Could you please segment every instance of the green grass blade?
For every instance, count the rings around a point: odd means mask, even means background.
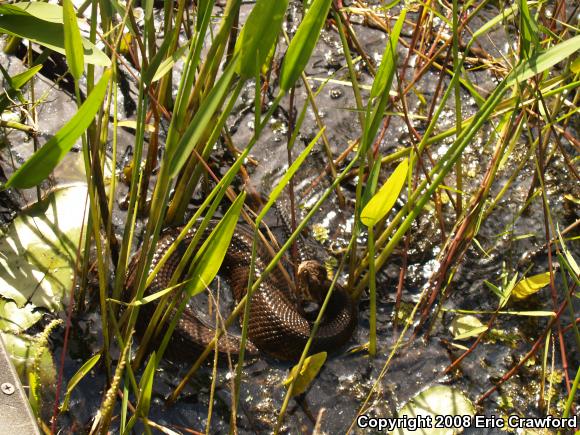
[[[324,24],[331,4],[331,0],[314,0],[311,5],[306,14],[289,46],[284,59],[280,76],[280,87],[282,91],[287,92],[294,84],[299,77],[307,63],[317,42]]]
[[[64,42],[67,62],[72,76],[77,81],[81,78],[84,68],[84,56],[81,36],[74,7],[71,0],[63,0],[63,13],[64,35]]]
[[[375,193],[381,166],[382,161],[381,158],[375,158],[374,162],[368,177],[363,193],[361,197],[361,206],[364,207],[369,201]]]
[[[190,156],[195,146],[202,136],[213,116],[223,102],[228,91],[234,75],[235,61],[232,61],[211,91],[201,105],[175,149],[168,149],[170,160],[169,174],[171,178],[175,178]]]
[[[539,30],[536,22],[529,9],[527,0],[520,0],[520,55],[521,59],[529,59],[539,46]]]
[[[153,383],[155,372],[155,352],[153,352],[140,380],[139,385],[141,394],[140,394],[136,410],[136,413],[140,416],[147,416],[151,400],[151,396]]]
[[[13,99],[18,92],[17,91],[23,87],[27,82],[39,72],[43,65],[38,65],[33,67],[22,73],[16,75],[12,77],[10,77],[4,68],[0,66],[2,73],[9,85],[11,89],[6,89],[6,93],[0,94],[0,115],[8,107],[12,104],[11,99]]]
[[[277,39],[281,29],[281,25],[288,5],[288,0],[258,0],[256,3],[239,35],[235,48],[235,53],[239,53],[238,57],[239,61],[236,71],[244,80],[255,76],[256,65],[261,68]]]
[[[192,261],[192,269],[188,275],[194,279],[190,283],[185,285],[184,291],[187,295],[181,303],[166,330],[165,334],[157,352],[158,359],[162,358],[178,320],[183,312],[189,299],[193,296],[205,290],[215,277],[224,259],[232,237],[246,196],[245,191],[237,197],[237,198],[213,231],[203,244]]]
[[[397,44],[404,22],[406,15],[406,10],[403,9],[393,28],[390,38],[386,45],[383,55],[381,63],[374,79],[370,94],[371,98],[375,98],[383,94],[390,89],[396,66],[396,50]]]
[[[60,408],[61,412],[67,411],[70,399],[72,392],[78,383],[86,376],[99,360],[101,356],[101,353],[97,353],[84,363],[79,369],[72,377],[68,383],[66,393],[62,404]]]
[[[272,191],[266,204],[263,208],[257,220],[257,223],[261,221],[267,212],[276,201],[283,190],[307,157],[310,153],[313,147],[318,141],[325,129],[321,129],[315,137],[302,152],[299,156],[288,169],[276,187]]]
[[[38,184],[44,180],[72,147],[80,136],[89,126],[100,107],[105,95],[111,72],[107,70],[74,116],[41,148],[32,155],[10,178],[3,187],[29,188]]]
[[[33,67],[24,72],[11,77],[11,87],[17,90],[21,88],[35,75],[42,69],[43,65],[37,65]]]
[[[153,382],[155,374],[156,364],[156,353],[153,351],[139,383],[139,396],[135,411],[124,429],[123,434],[131,433],[131,431],[136,422],[138,417],[146,417],[148,414],[151,401]]]
[[[577,51],[580,50],[580,35],[578,35],[552,47],[545,51],[536,53],[525,62],[518,66],[514,70],[506,80],[506,86],[511,86],[516,83],[520,83],[527,80],[532,77],[543,72],[558,63],[568,58]]]
[[[396,50],[399,38],[404,22],[407,10],[403,9],[395,25],[386,46],[380,66],[371,89],[371,97],[377,97],[378,100],[372,111],[370,99],[365,119],[365,122],[361,147],[364,154],[374,139],[376,135],[383,118],[385,109],[389,101],[389,91],[391,87],[397,64],[397,55]]]
[[[199,261],[194,258],[195,267],[191,275],[193,278],[190,285],[185,287],[191,297],[203,291],[211,282],[216,275],[220,268],[228,248],[240,214],[245,197],[245,192],[238,196],[224,217],[216,227],[210,236],[203,244],[198,254]]]
[[[151,82],[155,82],[159,80],[167,74],[171,69],[175,63],[179,58],[185,54],[189,47],[190,46],[184,45],[178,49],[169,57],[168,57],[157,65],[159,66],[154,71],[155,73],[150,81]],[[156,55],[156,58],[161,52],[161,48]],[[153,62],[152,62],[148,68],[152,69]],[[145,79],[144,77],[144,81],[147,82]]]

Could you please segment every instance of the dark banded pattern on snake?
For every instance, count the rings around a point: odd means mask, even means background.
[[[274,357],[287,360],[298,359],[310,335],[311,325],[302,312],[300,305],[277,273],[272,273],[262,283],[252,296],[249,321],[249,342],[246,349],[250,354],[256,354],[258,350]],[[311,352],[335,351],[351,337],[356,324],[357,309],[345,289],[338,286],[333,292],[323,320],[313,341]],[[253,232],[241,223],[236,229],[219,273],[228,281],[234,300],[238,303],[246,293],[250,263]],[[178,352],[182,351],[185,357],[206,346],[215,335],[214,329],[199,319],[194,310],[188,307],[179,321],[172,340],[179,341]],[[297,287],[305,286],[311,295],[324,299],[330,284],[323,267],[316,260],[302,262],[298,269]],[[196,233],[192,229],[160,270],[147,292],[149,294],[165,289],[185,250]],[[179,234],[180,227],[163,232],[157,245],[150,272]],[[239,350],[239,338],[227,334],[219,340],[218,347],[220,353],[238,354]],[[144,328],[154,309],[153,303],[141,307],[138,329]],[[258,249],[256,261],[256,272],[258,276],[269,262],[269,256],[262,249]],[[139,251],[130,263],[125,288],[132,288]],[[200,243],[210,234],[209,228]]]

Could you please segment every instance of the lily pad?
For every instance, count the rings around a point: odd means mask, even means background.
[[[26,382],[30,373],[36,373],[40,381],[43,385],[54,385],[56,377],[56,372],[51,354],[48,348],[38,340],[25,334],[17,335],[9,333],[2,333],[2,337],[7,351],[10,356],[12,361],[21,380]]]
[[[28,304],[21,308],[18,307],[15,302],[2,299],[0,299],[0,330],[6,332],[19,333],[24,331],[36,323],[40,319],[42,315],[39,311],[35,310],[33,305]]]
[[[73,280],[73,269],[80,237],[82,224],[85,220],[85,208],[87,189],[86,184],[76,184],[53,192],[45,199],[16,218],[5,235],[0,240],[0,296],[13,301],[18,308],[26,307],[29,312],[34,308],[45,308],[52,311],[61,309],[64,296],[70,290]],[[0,316],[8,317],[4,311]]]
[[[415,418],[420,416],[432,422],[431,428],[419,429],[412,431],[408,429],[397,429],[394,433],[400,435],[406,434],[421,435],[425,434],[434,435],[449,435],[462,432],[462,429],[469,426],[469,420],[471,416],[475,415],[475,409],[471,401],[460,391],[444,385],[436,385],[420,393],[407,402],[403,408],[398,412],[398,418]],[[439,420],[443,416],[450,421],[443,422],[445,426],[456,426],[455,428],[451,427],[445,428],[435,428],[436,424]],[[451,416],[462,416],[455,418]]]

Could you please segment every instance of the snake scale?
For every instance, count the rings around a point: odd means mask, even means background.
[[[252,296],[249,321],[249,341],[246,347],[246,352],[253,355],[262,352],[279,359],[298,360],[311,333],[312,323],[301,308],[300,297],[290,291],[279,273],[272,272],[262,283]],[[311,352],[334,351],[349,340],[355,328],[357,316],[356,307],[345,289],[338,285],[333,292],[322,322],[312,343]],[[250,264],[253,233],[246,225],[239,224],[234,234],[219,273],[229,283],[234,301],[239,302],[246,293]],[[172,339],[174,355],[177,351],[179,357],[187,357],[196,353],[211,341],[215,333],[213,327],[200,319],[190,303],[178,323]],[[323,266],[317,260],[305,260],[299,265],[296,280],[296,287],[307,293],[315,302],[322,303],[330,284]],[[146,293],[150,294],[167,288],[173,273],[196,231],[191,229],[187,235],[160,270]],[[155,249],[150,271],[154,268],[180,232],[182,228],[173,228],[162,233]],[[226,333],[218,343],[218,352],[235,354],[239,352],[239,338]],[[144,329],[154,310],[154,304],[146,304],[141,309],[137,329]],[[270,256],[261,248],[257,250],[256,271],[258,277],[269,262]],[[137,251],[129,266],[125,287],[129,289],[134,283],[137,261],[141,251]],[[206,239],[216,222],[212,221],[201,239],[200,244]]]

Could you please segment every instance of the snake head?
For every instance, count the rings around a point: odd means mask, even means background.
[[[297,288],[302,297],[306,300],[309,300],[321,304],[325,297],[329,286],[328,285],[327,271],[322,264],[315,260],[305,260],[298,266],[297,277]]]

